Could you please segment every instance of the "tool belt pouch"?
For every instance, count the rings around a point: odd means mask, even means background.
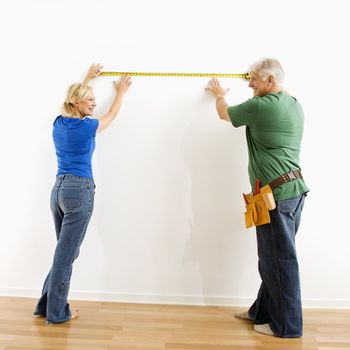
[[[272,190],[268,184],[260,189],[260,193],[256,194],[250,193],[245,195],[247,201],[246,208],[246,212],[244,213],[245,219],[246,228],[266,224],[271,222],[270,219],[269,210],[273,210],[276,206],[273,195]]]

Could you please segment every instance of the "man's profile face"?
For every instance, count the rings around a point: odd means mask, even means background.
[[[250,74],[249,85],[253,90],[254,96],[258,96],[261,97],[269,93],[270,83],[268,78],[267,77],[265,81],[259,76],[258,72],[251,72]]]

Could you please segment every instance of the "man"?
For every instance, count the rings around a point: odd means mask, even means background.
[[[299,225],[305,197],[308,190],[301,175],[299,163],[300,146],[303,132],[303,111],[298,101],[283,90],[281,86],[283,81],[284,73],[280,63],[274,59],[262,59],[251,65],[249,86],[253,89],[254,97],[241,104],[229,107],[225,100],[226,89],[222,88],[218,80],[213,78],[206,89],[216,97],[216,109],[220,119],[230,121],[234,127],[246,126],[246,136],[249,154],[249,162],[248,171],[251,185],[254,189],[256,179],[260,179],[261,187],[270,184],[276,203],[276,208],[270,212],[271,223],[256,227],[257,244],[259,263],[259,271],[262,281],[256,300],[247,312],[235,314],[236,317],[251,320],[254,324],[254,330],[260,333],[282,337],[302,337],[302,315],[299,272],[295,243],[295,238]]]

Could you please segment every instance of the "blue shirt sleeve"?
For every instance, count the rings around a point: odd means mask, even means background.
[[[99,120],[98,119],[86,118],[85,124],[87,132],[87,133],[89,136],[90,137],[95,137],[96,135],[96,131],[97,129],[99,124]]]
[[[229,107],[227,111],[228,111],[229,116],[234,127],[247,126],[253,126],[256,122],[258,117],[259,111],[259,97],[254,97],[241,104],[234,106]]]

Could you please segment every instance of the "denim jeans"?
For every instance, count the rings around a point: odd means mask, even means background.
[[[46,317],[48,323],[60,323],[69,320],[71,316],[71,312],[67,301],[73,262],[78,257],[80,246],[83,240],[93,211],[95,186],[93,179],[85,178],[69,174],[58,176],[51,193],[51,209],[53,216],[57,242],[51,269],[48,274],[44,283],[41,296],[35,309],[34,314]]]
[[[259,264],[259,271],[262,282],[258,294],[257,298],[249,310],[249,315],[254,324],[264,324],[268,323],[276,336],[289,338],[302,336],[302,329],[303,327],[299,271],[295,243],[295,238],[300,222],[302,209],[304,204],[305,194],[293,198],[276,202],[276,209],[270,211],[271,223],[259,226],[256,229]]]

